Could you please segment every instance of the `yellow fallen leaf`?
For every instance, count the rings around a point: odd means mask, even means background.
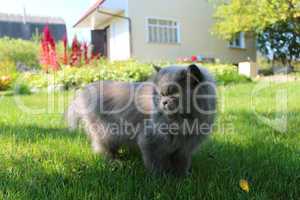
[[[239,184],[242,190],[248,193],[250,191],[250,187],[248,181],[243,179],[241,180],[240,180]]]

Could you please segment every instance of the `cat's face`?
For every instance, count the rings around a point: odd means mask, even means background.
[[[159,70],[154,80],[156,87],[154,94],[154,104],[158,112],[167,116],[168,117],[174,117],[181,114],[188,114],[186,109],[192,97],[193,91],[198,84],[202,81],[203,77],[199,69],[196,65],[192,65],[187,68],[181,67],[170,67],[164,68]]]

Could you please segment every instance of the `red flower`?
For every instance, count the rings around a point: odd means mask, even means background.
[[[197,62],[198,60],[197,56],[192,56],[191,59],[192,62]]]
[[[97,54],[93,52],[91,58],[91,60],[96,60],[100,59],[101,55],[100,53],[98,54]]]
[[[64,53],[63,60],[63,62],[66,66],[68,63],[68,59],[67,50],[68,46],[67,35],[66,33],[63,38]]]
[[[49,68],[50,68],[55,71],[59,69],[59,66],[57,61],[56,46],[55,41],[49,29],[49,27],[50,26],[46,25],[43,31],[43,34],[41,42],[41,56],[40,61],[44,68],[44,70],[48,72]]]
[[[85,64],[89,64],[88,51],[88,46],[86,42],[84,42],[82,47],[84,54],[84,56]]]
[[[77,36],[74,36],[72,43],[72,48],[71,59],[71,63],[69,63],[73,66],[76,65],[80,65],[81,61],[81,46],[77,39]]]

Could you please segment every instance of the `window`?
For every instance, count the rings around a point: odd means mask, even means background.
[[[148,38],[148,42],[151,43],[171,44],[178,44],[180,41],[179,30],[179,26],[178,22],[170,20],[156,19],[152,18],[148,18],[147,20]]]
[[[245,36],[243,32],[238,33],[230,42],[230,45],[228,45],[232,48],[245,48]]]

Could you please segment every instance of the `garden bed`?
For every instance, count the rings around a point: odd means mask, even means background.
[[[66,90],[80,88],[92,82],[100,80],[110,80],[136,82],[145,81],[154,73],[152,63],[144,63],[133,60],[118,62],[110,62],[97,56],[87,54],[87,43],[80,44],[75,37],[72,43],[72,47],[68,48],[66,39],[62,42],[55,44],[49,35],[49,31],[45,27],[45,32],[41,44],[37,42],[11,39],[8,38],[0,39],[0,91],[9,90],[14,90],[15,93],[24,94],[35,93],[44,90]],[[241,83],[246,83],[252,80],[238,74],[236,67],[232,65],[220,64],[204,64],[198,63],[209,70],[215,77],[218,84],[223,85]],[[176,65],[188,65],[191,63],[170,63],[166,62],[161,64],[161,66]]]

